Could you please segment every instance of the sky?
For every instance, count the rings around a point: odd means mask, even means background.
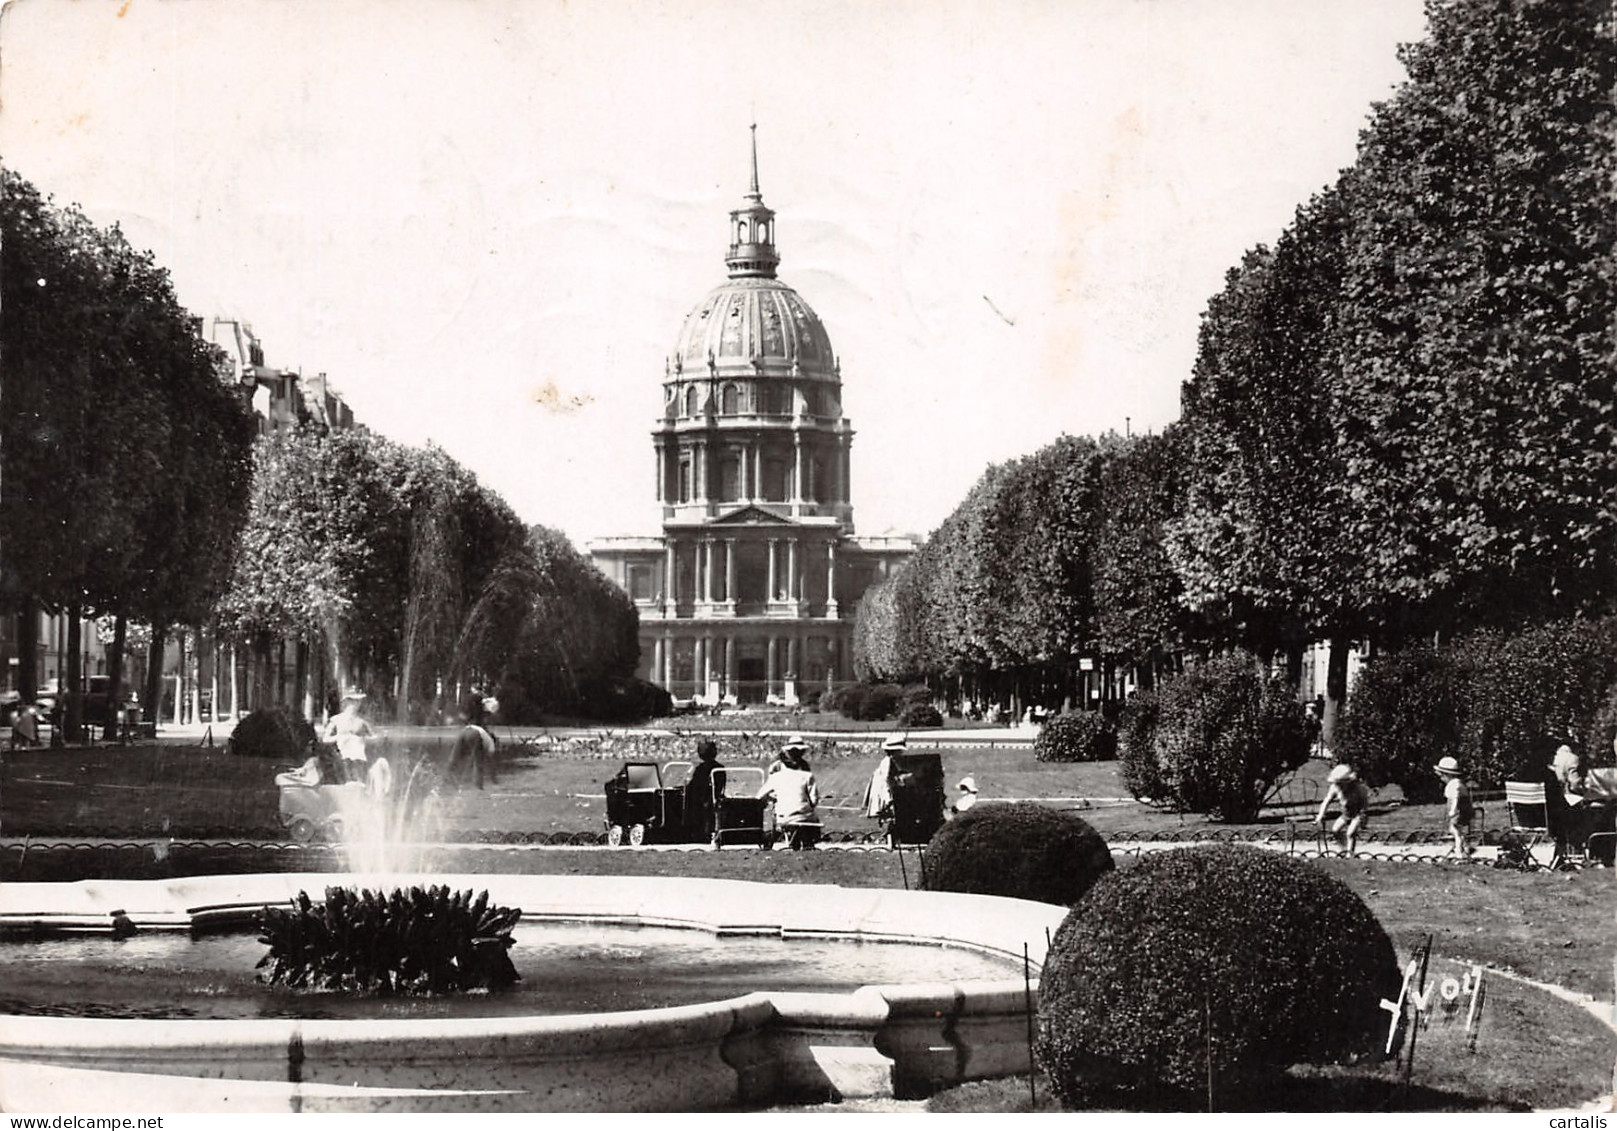
[[[1275,240],[1299,205],[1349,165],[1368,113],[1404,76],[1395,48],[1425,34],[1421,0],[591,0],[9,0],[0,16],[0,159],[38,187],[155,253],[191,312],[251,322],[272,366],[326,373],[364,425],[405,444],[437,443],[531,521],[559,528],[575,540],[658,530],[651,443],[664,365],[686,314],[725,277],[728,214],[749,186],[749,126],[756,121],[761,191],[776,214],[781,276],[821,315],[842,365],[844,410],[856,432],[850,477],[858,533],[930,532],[990,464],[1028,454],[1062,434],[1159,430],[1176,418],[1203,308],[1247,248]]]

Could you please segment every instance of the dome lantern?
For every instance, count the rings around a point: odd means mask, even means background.
[[[750,188],[743,206],[730,212],[730,244],[725,261],[732,278],[753,277],[774,278],[779,259],[773,240],[774,212],[763,203],[758,179],[756,123],[750,127],[752,134]]]

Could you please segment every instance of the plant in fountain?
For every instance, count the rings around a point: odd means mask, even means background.
[[[383,995],[423,995],[505,987],[520,979],[508,955],[520,909],[491,906],[487,892],[452,892],[445,885],[394,890],[389,893],[331,887],[320,904],[301,891],[289,908],[265,907],[261,920],[261,941],[270,948],[257,967],[269,971],[259,979],[289,987]]]

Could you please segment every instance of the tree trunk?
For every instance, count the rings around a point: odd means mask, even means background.
[[[295,699],[304,718],[313,718],[309,683],[309,646],[306,640],[300,638],[295,645],[295,689]]]
[[[1339,634],[1334,634],[1330,637],[1326,685],[1326,699],[1322,730],[1322,737],[1326,746],[1334,746],[1336,726],[1347,696],[1348,659],[1352,645],[1351,641]]]
[[[80,605],[67,605],[63,611],[67,630],[65,665],[65,678],[58,682],[58,707],[64,738],[70,742],[82,742],[82,698],[80,690],[83,682],[81,651],[82,641],[82,622]]]
[[[266,634],[261,634],[255,637],[251,661],[252,665],[250,710],[266,709],[273,701],[270,692],[273,676],[271,661],[271,638]]]
[[[152,627],[152,635],[148,650],[145,696],[147,717],[155,724],[160,722],[161,709],[163,694],[163,661],[167,626],[154,623]]]
[[[224,648],[219,639],[219,631],[216,623],[213,630],[210,654],[210,700],[209,723],[220,722],[221,694],[219,670]]]
[[[230,718],[233,723],[239,721],[241,716],[239,695],[240,689],[240,684],[237,660],[236,642],[232,640],[225,649],[228,662],[229,672],[228,685],[230,704]]]
[[[39,605],[32,597],[23,599],[18,617],[18,687],[22,702],[31,703],[36,699],[38,686]]]
[[[1304,645],[1299,642],[1293,642],[1287,646],[1285,651],[1286,673],[1286,680],[1294,693],[1300,687],[1303,669],[1304,653]]]
[[[174,689],[174,698],[173,721],[176,727],[184,723],[185,685],[188,657],[188,630],[180,626],[175,633],[177,648],[176,681]]]
[[[201,723],[200,698],[201,657],[203,644],[202,626],[195,626],[190,631],[192,635],[192,645],[185,670],[188,686],[188,709],[189,719],[192,724]]]
[[[103,736],[105,741],[113,742],[118,740],[119,716],[126,698],[124,690],[124,656],[127,640],[127,622],[124,615],[117,614],[114,624],[114,637],[108,657],[108,684],[112,697],[108,710]]]

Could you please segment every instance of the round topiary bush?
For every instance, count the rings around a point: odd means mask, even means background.
[[[939,727],[943,725],[943,719],[941,713],[929,703],[911,703],[902,707],[896,721],[901,728],[910,729],[928,727]]]
[[[1392,944],[1368,907],[1350,888],[1311,864],[1250,846],[1196,846],[1147,856],[1135,866],[1103,876],[1074,908],[1054,937],[1040,980],[1037,1056],[1065,1107],[1121,1104],[1129,1109],[1203,1107],[1211,1100],[1218,1110],[1251,1110],[1255,1090],[1269,1087],[1292,1064],[1338,1063],[1381,1054],[1390,1022],[1379,1001],[1397,997],[1400,975]]]
[[[1161,686],[1149,715],[1150,733],[1130,732],[1130,763],[1123,767],[1126,785],[1149,789],[1134,796],[1187,812],[1204,813],[1229,822],[1253,821],[1265,797],[1282,776],[1307,762],[1310,740],[1302,708],[1284,682],[1272,678],[1250,653],[1238,651],[1212,658]]]
[[[1043,762],[1077,762],[1110,761],[1116,757],[1118,745],[1116,732],[1099,711],[1079,711],[1055,716],[1044,724],[1035,740],[1034,749],[1036,760]]]
[[[230,751],[238,755],[267,758],[287,762],[300,761],[316,737],[313,726],[298,713],[283,707],[257,708],[241,719],[233,729],[229,742]]]
[[[1070,813],[1029,802],[979,804],[958,815],[935,833],[923,854],[923,885],[927,890],[962,892],[1010,897],[1070,906],[1103,874],[1115,867],[1107,843],[1087,822]]]

